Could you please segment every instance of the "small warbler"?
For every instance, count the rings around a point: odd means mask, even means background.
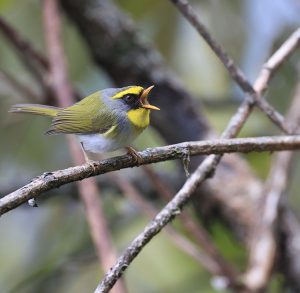
[[[109,152],[125,147],[132,156],[138,161],[139,157],[135,150],[129,146],[132,142],[150,123],[150,110],[159,110],[159,108],[148,103],[148,94],[154,86],[151,86],[145,89],[140,86],[130,86],[121,88],[110,88],[98,91],[88,96],[71,106],[65,108],[61,108],[44,105],[32,104],[18,104],[11,107],[10,112],[19,113],[28,113],[52,117],[52,123],[46,135],[61,134],[77,134],[82,147],[86,161],[90,161],[86,155],[85,151],[96,153]]]

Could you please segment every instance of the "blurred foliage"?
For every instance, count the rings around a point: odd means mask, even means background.
[[[2,217],[0,223],[0,260],[0,293],[13,292],[92,292],[101,274],[91,241],[82,205],[73,194],[66,194],[60,190],[47,193],[47,201],[43,201],[39,208],[34,209],[23,206]],[[137,22],[141,35],[152,40],[170,68],[174,70],[183,82],[199,99],[204,105],[207,119],[220,133],[238,105],[237,100],[232,98],[234,87],[223,66],[197,34],[168,1],[134,0],[117,0],[118,4]],[[43,172],[67,167],[71,164],[64,136],[46,137],[42,135],[50,123],[47,119],[29,116],[17,116],[6,113],[10,106],[17,102],[29,102],[28,98],[0,79],[0,134],[2,138],[0,146],[0,187],[4,190],[12,190]],[[143,251],[126,273],[126,282],[130,292],[218,292],[211,285],[211,276],[194,260],[177,249],[162,232]],[[243,1],[192,1],[212,33],[237,62],[243,58],[245,40],[251,32],[251,26],[245,23],[242,9]],[[71,23],[65,18],[63,38],[71,77],[74,84],[84,95],[113,84],[107,75],[92,63],[86,46]],[[143,228],[148,219],[113,188],[103,195],[105,209],[115,244],[120,252]],[[45,54],[44,38],[40,0],[13,1],[9,0],[0,0],[0,14],[34,45],[39,50]],[[290,102],[297,76],[295,66],[300,57],[297,52],[280,70],[272,82],[266,96],[283,113]],[[0,34],[0,68],[14,76],[41,97],[37,102],[42,102],[41,93],[33,78],[20,63],[16,53]],[[215,223],[210,229],[216,244],[225,257],[239,267],[243,267],[246,259],[245,251],[221,223]],[[254,112],[240,136],[251,136],[275,134],[280,132],[258,111]],[[253,154],[245,156],[259,177],[266,178],[272,154]],[[140,149],[147,147],[164,144],[164,140],[156,134],[154,130],[148,129],[138,140],[136,144]],[[298,187],[300,165],[297,158],[291,178],[290,199],[299,210]],[[278,36],[271,47],[276,48],[291,30],[286,28],[283,34]],[[155,166],[173,172],[175,163],[163,163]],[[124,176],[134,176],[136,169],[120,172]],[[272,284],[272,292],[277,292],[280,276]]]

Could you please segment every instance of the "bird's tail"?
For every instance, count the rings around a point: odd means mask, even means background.
[[[29,113],[37,115],[53,117],[55,117],[60,110],[63,110],[60,108],[51,106],[35,104],[17,104],[13,106],[12,106],[9,112],[18,113]]]

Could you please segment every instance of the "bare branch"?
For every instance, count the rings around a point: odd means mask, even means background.
[[[282,152],[274,155],[272,162],[271,169],[265,186],[263,190],[263,199],[264,199],[261,210],[261,218],[257,227],[255,228],[250,249],[249,264],[248,268],[243,278],[246,288],[253,292],[260,292],[267,286],[273,267],[275,261],[277,245],[277,224],[279,219],[278,216],[281,200],[287,185],[293,156],[293,152]],[[293,102],[291,104],[287,116],[288,121],[293,125],[299,125],[300,117],[299,113],[300,101],[300,82],[298,82],[294,96]],[[274,64],[277,62],[269,62]]]
[[[255,103],[269,118],[272,121],[286,133],[291,134],[291,130],[288,124],[282,115],[278,112],[265,100],[260,98],[261,92],[257,92],[255,87],[253,88],[249,81],[246,78],[243,73],[234,63],[234,62],[211,35],[203,24],[193,8],[192,8],[187,0],[170,0],[179,10],[204,39],[221,61],[233,79],[247,95],[251,102]],[[299,46],[300,42],[300,30],[298,30],[289,38],[292,39],[282,51],[277,52],[276,56],[270,60],[270,67],[265,67],[270,71],[270,75],[279,67],[272,63],[279,60],[278,65],[280,64],[280,60],[285,60],[289,54]],[[263,89],[267,84],[262,85],[256,85]],[[267,78],[264,82],[268,82]]]
[[[259,75],[254,84],[254,89],[258,94],[262,94],[267,87],[268,83],[272,76],[283,62],[299,47],[300,41],[300,28],[291,34],[291,35],[276,51],[268,60],[264,65]]]
[[[237,288],[238,285],[234,277],[234,273],[228,266],[224,270],[223,262],[219,262],[219,258],[214,257],[217,255],[206,254],[201,252],[198,247],[187,238],[179,233],[173,228],[171,226],[167,226],[164,230],[168,236],[172,239],[175,245],[184,252],[192,257],[211,273],[217,276],[224,276],[228,281],[228,286],[231,288]],[[144,212],[151,220],[159,212],[154,206],[154,205],[144,199],[144,198],[131,182],[122,178],[117,172],[111,172],[110,176],[123,192],[123,193],[130,201]]]
[[[201,183],[211,175],[211,172],[215,165],[217,156],[212,155],[207,157],[187,180],[179,191],[174,197],[156,216],[132,242],[127,248],[123,254],[112,268],[106,274],[101,282],[97,287],[95,291],[97,293],[104,292],[108,292],[133,260],[141,251],[144,246],[157,234],[175,217],[180,214],[183,207],[189,200],[192,194]]]
[[[161,147],[154,148],[139,152],[141,159],[140,165],[155,163],[170,160],[181,159],[188,152],[191,156],[202,155],[230,153],[241,152],[241,153],[269,151],[296,150],[300,148],[300,136],[275,136],[273,137],[241,138],[231,139],[210,140],[197,142],[188,142]],[[0,216],[32,198],[38,197],[42,193],[61,186],[68,183],[81,180],[89,177],[98,175],[121,169],[137,166],[137,164],[130,155],[125,155],[103,160],[95,163],[93,167],[89,164],[81,165],[62,170],[50,172],[46,172],[32,181],[32,182],[9,194],[0,199]]]
[[[239,109],[237,113],[231,120],[229,125],[223,134],[223,137],[231,137],[237,134],[249,115],[253,107],[254,99],[248,98],[242,105]],[[107,275],[103,282],[109,283],[105,290],[108,290],[113,284],[118,277],[118,275],[122,273],[123,269],[119,270],[118,265],[122,267],[118,261],[118,264],[114,267],[110,273],[113,271],[118,274],[113,274]],[[90,15],[90,10],[86,10],[86,15],[88,16],[85,22],[80,24],[79,26],[82,31],[85,32],[87,31],[88,23],[94,27],[95,22],[98,23],[94,15]],[[83,2],[76,2],[76,5],[72,5],[72,1],[63,1],[67,8],[69,12],[73,18],[77,15],[78,9]],[[211,174],[221,157],[219,156],[214,156],[211,160],[209,166],[203,170],[207,175]],[[103,52],[98,50],[96,53],[94,49],[93,53],[96,60],[101,63],[103,56],[98,52]],[[98,47],[94,46],[95,42],[94,38],[87,34],[87,40],[93,49]],[[110,283],[111,279],[109,278],[113,278],[116,277],[116,279]],[[128,265],[125,261],[124,265],[124,269]],[[117,81],[120,75],[116,74]],[[135,252],[136,254],[141,250],[139,249]],[[106,66],[108,64],[104,61],[103,61]],[[130,261],[136,256],[134,255]],[[115,69],[115,68],[112,64],[112,68]],[[283,117],[279,113],[278,117],[279,116]],[[98,27],[101,27],[100,23]],[[96,11],[99,12],[99,9]],[[271,114],[273,113],[271,110]]]
[[[233,267],[224,259],[215,246],[209,235],[200,223],[196,223],[192,218],[188,211],[183,211],[178,218],[181,222],[183,226],[195,239],[199,244],[206,252],[215,264],[218,269],[217,274],[225,277],[228,283],[228,287],[235,289],[240,289],[240,283],[237,279],[238,277],[237,273]],[[168,201],[172,199],[173,194],[165,184],[161,180],[161,179],[149,165],[144,165],[143,168],[146,173],[158,192],[164,199]],[[211,272],[214,273],[216,276],[216,272]]]
[[[292,54],[299,44],[300,36],[299,38],[300,28],[293,33],[267,61],[263,66],[258,76],[255,81],[254,86],[255,90],[259,96],[264,90],[267,86],[272,76],[282,63]],[[225,129],[222,134],[222,138],[229,138],[234,137],[237,135],[253,109],[254,103],[252,99],[246,98],[240,106],[235,114],[231,118],[229,123]],[[291,127],[288,132],[290,132],[294,129]]]
[[[190,196],[201,183],[207,178],[211,176],[221,159],[222,155],[212,155],[205,159],[183,186],[173,199],[155,218],[155,219],[146,226],[144,230],[131,244],[113,267],[105,276],[96,289],[95,293],[106,292],[113,286],[116,281],[122,274],[129,264],[149,241],[169,222],[170,222],[189,200]],[[236,136],[249,116],[254,106],[254,102],[258,101],[257,97],[255,92],[255,95],[245,99],[237,111],[232,117],[222,134],[221,138],[230,138]],[[285,131],[289,133],[291,130],[281,123],[280,119],[274,119],[278,125],[281,125]],[[288,49],[284,55],[286,57],[293,52],[294,47],[288,47]],[[279,58],[278,62],[278,66],[273,68],[276,69],[281,64]],[[204,29],[206,34],[208,33],[204,27]],[[266,81],[269,81],[270,75]],[[259,101],[264,101],[263,99],[259,99]]]
[[[263,205],[260,208],[262,217],[254,231],[250,248],[249,264],[246,272],[243,278],[243,282],[246,288],[251,292],[261,292],[268,285],[273,268],[277,251],[276,225],[278,220],[278,210],[280,206],[280,200],[287,186],[289,172],[292,159],[292,152],[282,152],[275,155],[267,183],[263,191],[265,196]]]

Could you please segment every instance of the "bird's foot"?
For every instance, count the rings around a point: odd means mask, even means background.
[[[126,147],[127,153],[127,154],[131,156],[137,164],[139,166],[142,162],[142,158],[134,148],[130,147]]]
[[[87,164],[92,167],[93,171],[93,173],[92,173],[93,175],[96,171],[96,166],[98,162],[99,161],[96,161],[88,159],[87,161],[86,159],[86,164]]]

